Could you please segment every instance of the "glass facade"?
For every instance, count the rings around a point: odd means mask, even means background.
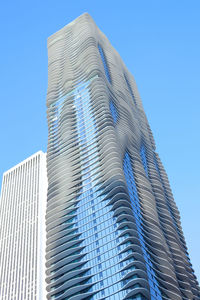
[[[64,222],[60,224],[65,226],[62,236],[65,236],[64,231],[68,237],[68,243],[73,241],[71,247],[67,247],[66,256],[64,255],[62,260],[69,258],[68,251],[72,249],[71,260],[67,264],[71,266],[70,271],[64,272],[59,276],[56,274],[63,269],[63,265],[52,272],[52,278],[51,299],[58,299],[67,293],[69,289],[62,289],[63,283],[62,279],[68,274],[68,279],[64,281],[65,285],[69,280],[70,288],[79,286],[80,283],[72,285],[71,283],[73,271],[81,270],[78,276],[79,280],[83,277],[82,285],[89,285],[86,291],[83,289],[78,293],[75,291],[70,293],[70,298],[77,295],[81,295],[86,292],[95,294],[88,299],[117,299],[125,297],[132,289],[124,287],[132,280],[138,278],[137,274],[127,277],[127,275],[130,271],[136,269],[133,265],[126,267],[135,260],[129,255],[134,251],[131,249],[125,250],[130,243],[127,239],[131,235],[125,232],[128,227],[124,226],[119,229],[111,205],[109,205],[110,200],[102,187],[100,175],[100,160],[98,156],[97,130],[90,100],[89,89],[89,85],[97,76],[85,83],[81,82],[77,86],[69,96],[73,95],[74,103],[74,107],[76,114],[76,122],[77,140],[79,145],[81,166],[80,179],[78,186],[77,195],[72,203],[70,213],[68,213],[69,218]],[[54,118],[59,124],[61,108],[68,99],[69,95],[67,95],[53,104]],[[115,119],[117,117],[117,112],[115,108],[112,111]],[[82,265],[73,268],[75,261]],[[73,259],[78,253],[79,259]],[[61,260],[54,261],[54,265]],[[134,299],[141,299],[137,295]],[[62,283],[55,284],[58,280]],[[59,242],[58,247],[63,246]],[[54,124],[53,129],[58,127]],[[63,290],[58,292],[59,288]],[[122,219],[121,225],[124,223]]]
[[[118,113],[115,105],[113,101],[111,99],[109,102],[110,111],[113,119],[114,124],[116,124],[118,119]]]
[[[125,81],[128,88],[130,94],[132,98],[135,105],[137,106],[134,94],[128,79],[125,73],[124,75]]]
[[[156,275],[154,270],[155,266],[153,266],[152,259],[150,258],[150,254],[145,242],[143,230],[143,217],[142,215],[140,201],[138,196],[136,184],[131,164],[131,160],[129,155],[126,151],[123,164],[124,172],[128,189],[130,199],[133,212],[135,219],[137,230],[137,232],[141,246],[141,247],[143,254],[147,271],[149,285],[150,287],[151,299],[156,299],[160,300],[162,299],[160,290],[159,289],[159,284],[156,278]]]
[[[76,20],[56,33],[48,39],[49,59],[49,78],[47,98],[47,109],[49,132],[47,158],[47,165],[49,184],[46,220],[47,226],[47,245],[46,249],[47,267],[47,283],[48,299],[66,300],[95,299],[117,300],[126,299],[179,300],[198,299],[199,289],[189,261],[183,236],[180,230],[178,212],[174,202],[164,170],[157,160],[153,139],[136,88],[133,84],[134,80],[119,56],[88,14],[84,14]]]
[[[158,173],[159,177],[160,180],[163,188],[164,195],[168,210],[169,210],[171,216],[175,227],[177,231],[179,231],[177,226],[175,218],[173,214],[172,209],[167,198],[167,193],[162,179],[158,165],[157,160],[155,154],[154,155],[154,161],[155,167]]]
[[[144,145],[143,143],[140,150],[140,154],[143,165],[145,172],[145,173],[148,178],[148,168],[146,154],[146,150]]]
[[[109,83],[111,83],[111,78],[109,70],[106,59],[104,52],[100,44],[98,44],[98,47],[100,55],[103,65],[106,77]]]

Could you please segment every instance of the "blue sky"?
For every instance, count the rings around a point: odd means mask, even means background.
[[[134,76],[142,99],[144,108],[155,138],[157,149],[168,174],[175,200],[180,211],[183,229],[196,275],[200,281],[200,265],[199,261],[200,245],[200,150],[200,56],[200,0],[163,0],[95,1],[68,1],[64,0],[54,1],[31,1],[19,0],[17,1],[4,1],[0,8],[0,34],[1,38],[0,57],[1,111],[0,126],[1,130],[0,165],[0,176],[5,171],[40,149],[46,152],[47,137],[46,106],[45,108],[47,85],[47,37],[55,32],[84,12],[89,12],[100,28],[107,36],[113,45],[117,49],[128,68]]]

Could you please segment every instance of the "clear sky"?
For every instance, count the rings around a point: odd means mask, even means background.
[[[195,0],[114,0],[100,1],[42,0],[28,1],[22,0],[14,1],[1,1],[0,14],[0,35],[1,39],[0,56],[1,116],[0,120],[1,136],[0,159],[0,174],[29,156],[39,150],[46,151],[47,137],[46,106],[45,108],[47,85],[47,37],[55,32],[84,12],[89,12],[100,28],[107,36],[113,45],[117,49],[128,68],[134,76],[142,99],[144,108],[155,138],[158,152],[168,174],[175,200],[180,211],[183,229],[196,275],[200,282],[200,150],[200,0]]]

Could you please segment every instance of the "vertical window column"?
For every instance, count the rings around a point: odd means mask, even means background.
[[[123,164],[124,169],[124,173],[127,185],[132,208],[136,223],[137,231],[143,254],[147,271],[148,280],[150,289],[151,297],[152,300],[154,299],[161,300],[162,300],[162,298],[161,293],[159,288],[159,284],[156,278],[156,275],[153,269],[154,266],[153,266],[150,255],[149,255],[145,240],[143,236],[143,228],[141,211],[140,206],[140,202],[139,197],[137,192],[137,188],[132,168],[131,161],[129,154],[126,151]]]
[[[104,69],[106,77],[109,83],[111,84],[111,79],[110,72],[108,67],[106,58],[103,50],[100,44],[98,44],[98,49],[100,54]]]

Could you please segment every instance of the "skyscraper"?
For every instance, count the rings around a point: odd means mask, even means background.
[[[46,156],[43,152],[39,151],[25,160],[4,173],[3,177],[0,204],[0,299],[3,300],[42,300],[46,298],[45,269],[45,221],[46,201],[47,187],[46,164]]]
[[[179,214],[171,192],[167,176],[157,153],[153,137],[134,80],[116,51],[88,14],[85,14],[63,28],[48,39],[49,69],[49,77],[47,99],[47,107],[49,134],[47,157],[47,166],[49,185],[46,221],[47,225],[47,281],[48,299],[110,299],[174,299],[200,299],[200,290],[190,262],[180,222]]]

